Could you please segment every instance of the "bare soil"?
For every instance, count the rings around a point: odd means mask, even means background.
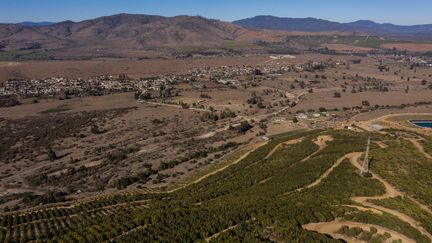
[[[119,59],[111,59],[84,61],[33,61],[14,63],[1,63],[0,68],[0,80],[4,80],[16,78],[39,79],[49,77],[82,78],[86,78],[109,74],[113,75],[125,73],[132,77],[138,78],[143,77],[171,73],[182,73],[194,68],[212,66],[224,66],[244,64],[245,65],[252,65],[266,60],[267,57],[258,56],[244,58],[240,57],[236,58],[213,58],[191,59],[161,59],[141,60]]]

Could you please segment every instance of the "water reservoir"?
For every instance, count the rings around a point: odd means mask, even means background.
[[[432,120],[411,120],[410,122],[415,125],[426,128],[432,128]]]

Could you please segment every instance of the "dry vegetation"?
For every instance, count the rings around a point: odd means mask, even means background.
[[[421,66],[412,67],[409,62],[399,62],[393,57],[382,56],[359,57],[317,54],[302,54],[293,58],[271,59],[266,55],[247,58],[220,58],[173,60],[144,60],[140,61],[124,60],[25,62],[0,66],[0,76],[4,79],[23,77],[43,78],[48,76],[81,77],[125,73],[132,78],[152,77],[164,74],[185,74],[195,70],[212,70],[189,81],[176,83],[174,87],[180,95],[137,102],[132,92],[119,93],[96,97],[76,97],[71,99],[41,98],[36,102],[32,99],[19,100],[23,105],[0,108],[0,128],[2,135],[0,151],[1,167],[0,171],[2,192],[0,203],[2,208],[17,205],[16,209],[40,204],[65,201],[99,194],[144,187],[148,188],[168,186],[185,179],[195,170],[206,171],[223,156],[245,146],[253,140],[263,141],[261,137],[299,129],[334,128],[355,129],[357,122],[390,113],[413,112],[430,112],[432,103],[432,72],[430,68]],[[317,64],[317,69],[302,69]],[[277,71],[285,67],[290,67],[285,71]],[[252,74],[243,70],[254,70]]]
[[[335,242],[339,239],[350,242],[432,242],[432,129],[413,125],[409,120],[432,120],[432,44],[407,42],[370,35],[364,36],[338,32],[306,33],[248,29],[224,22],[196,17],[179,16],[171,18],[122,14],[78,23],[65,22],[49,27],[26,28],[12,25],[1,25],[6,45],[0,46],[0,215],[0,242]],[[364,172],[362,160],[367,139],[372,139],[370,150],[370,171]],[[37,35],[40,42],[26,43],[23,37]]]

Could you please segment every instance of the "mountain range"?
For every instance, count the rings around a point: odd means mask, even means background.
[[[228,22],[203,18],[198,16],[186,16],[166,17],[151,15],[125,14],[119,14],[78,22],[68,21],[45,25],[23,24],[0,24],[0,43],[6,46],[5,50],[34,49],[57,50],[77,50],[81,51],[96,50],[100,51],[107,50],[137,50],[161,48],[192,47],[205,47],[221,45],[228,41],[253,42],[260,40],[273,41],[279,38],[278,31],[258,30],[245,28]]]
[[[285,43],[291,35],[374,35],[386,37],[406,39],[432,39],[432,25],[401,26],[390,24],[378,24],[371,21],[358,21],[350,23],[339,23],[325,20],[310,18],[299,19],[293,18],[282,18],[271,16],[258,16],[253,18],[234,21],[233,23],[210,19],[198,16],[185,16],[167,17],[152,15],[130,14],[117,14],[78,22],[66,21],[57,23],[45,22],[25,22],[17,24],[0,24],[0,50],[38,50],[89,57],[113,55],[122,56],[126,53],[139,56],[146,52],[157,52],[161,50],[174,50],[201,47],[224,47],[233,48],[244,45],[260,42],[274,42]]]
[[[258,16],[251,18],[234,21],[234,24],[248,28],[277,30],[286,31],[320,32],[336,31],[345,32],[351,32],[361,34],[375,35],[398,38],[421,39],[428,39],[432,38],[432,24],[405,26],[390,24],[387,23],[381,24],[368,20],[361,20],[349,23],[342,23],[313,18],[284,18],[267,15],[268,16]]]
[[[47,26],[55,24],[55,22],[37,22],[25,21],[27,22],[16,23],[16,25],[31,27],[38,27]]]

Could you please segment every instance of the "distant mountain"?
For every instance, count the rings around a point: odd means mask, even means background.
[[[368,20],[364,20],[348,23],[341,23],[325,20],[313,18],[284,18],[272,16],[256,16],[256,17],[234,21],[233,24],[239,25],[247,28],[292,31],[317,32],[328,32],[335,31],[360,33],[374,35],[379,35],[388,37],[411,38],[419,39],[426,38],[432,38],[432,24],[426,25],[403,26],[390,24],[379,24]]]
[[[271,40],[277,36],[275,31],[257,30],[251,30],[226,22],[195,16],[188,16],[166,17],[151,15],[127,14],[119,14],[78,22],[66,21],[45,26],[26,24],[0,24],[0,42],[5,43],[7,49],[20,49],[79,50],[83,52],[93,51],[132,50],[142,50],[162,48],[191,47],[210,47],[224,44],[228,41],[249,42],[260,40]]]
[[[325,20],[310,18],[301,19],[289,18],[281,18],[270,16],[258,16],[250,19],[240,20],[232,23],[195,16],[185,16],[167,17],[152,15],[128,14],[118,14],[77,22],[67,21],[56,23],[42,22],[38,23],[26,22],[15,24],[0,24],[0,46],[3,51],[31,51],[36,50],[44,58],[58,57],[65,58],[124,57],[137,57],[158,56],[162,53],[171,53],[186,50],[198,50],[202,47],[209,48],[235,48],[240,46],[249,48],[251,43],[260,43],[259,48],[265,48],[267,42],[276,42],[282,48],[291,48],[293,44],[301,47],[303,43],[287,42],[291,35],[376,35],[381,37],[426,38],[432,39],[432,25],[400,26],[389,24],[378,24],[371,21],[360,21],[344,24]],[[32,54],[31,59],[38,56]]]
[[[30,27],[38,27],[49,26],[55,24],[54,22],[20,22],[22,23],[18,23],[15,25]]]
[[[234,24],[249,28],[278,30],[291,31],[317,32],[330,31],[341,31],[344,29],[340,27],[339,23],[330,21],[312,18],[282,18],[271,16],[256,16],[256,17],[235,21],[233,22]]]

